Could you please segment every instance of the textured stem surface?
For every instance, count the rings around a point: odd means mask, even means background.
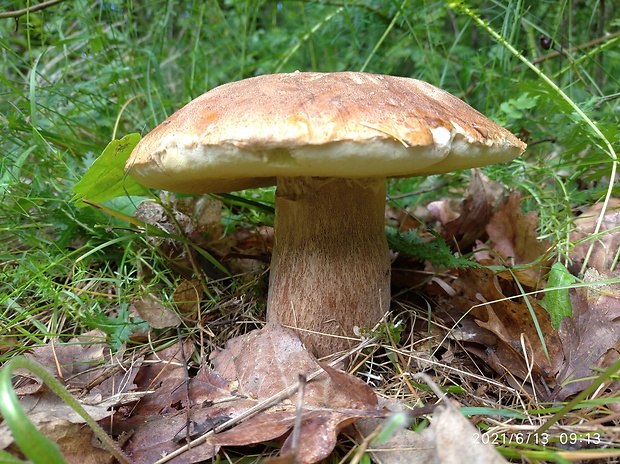
[[[347,179],[335,178],[285,177],[278,179],[276,198],[275,244],[272,257],[268,303],[268,321],[300,329],[298,334],[309,350],[321,357],[351,347],[352,343],[344,337],[354,337],[354,326],[374,326],[388,309],[390,298],[390,262],[384,227],[385,195],[385,178]]]

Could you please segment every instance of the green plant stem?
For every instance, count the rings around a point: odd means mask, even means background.
[[[375,56],[378,50],[390,33],[392,29],[397,23],[400,16],[402,12],[405,2],[402,2],[398,10],[390,22],[388,26],[384,32],[381,37],[376,43],[364,63],[360,69],[361,72],[365,71],[373,57]]]
[[[122,464],[132,464],[131,460],[121,449],[118,445],[96,422],[58,380],[40,365],[33,361],[22,356],[18,356],[10,360],[0,371],[0,410],[17,443],[26,457],[36,464],[64,464],[64,460],[56,444],[48,440],[32,423],[21,406],[12,386],[11,377],[14,370],[19,368],[27,370],[37,376],[55,393],[78,414],[80,415],[111,454]]]
[[[612,160],[612,169],[610,175],[611,182],[610,182],[603,202],[603,206],[592,235],[596,235],[600,231],[606,210],[613,191],[614,184],[613,180],[616,176],[618,157],[610,141],[605,136],[591,118],[587,116],[571,98],[565,93],[546,75],[516,49],[503,37],[493,29],[471,9],[466,6],[464,2],[448,2],[448,7],[454,10],[461,11],[472,19],[499,43],[513,54],[517,58],[521,61],[558,94],[587,125],[602,143],[604,150]],[[590,256],[592,252],[595,241],[592,241],[584,259],[583,265],[580,273],[584,274]]]
[[[316,23],[307,33],[302,36],[298,42],[292,47],[280,61],[275,68],[274,72],[279,73],[285,65],[297,51],[303,43],[307,42],[319,29],[329,22],[343,11],[345,7],[340,7],[329,14],[322,20]]]
[[[549,365],[551,365],[551,361],[550,357],[542,329],[539,322],[531,302],[527,295],[525,295],[525,291],[517,277],[509,267],[508,269],[521,294],[530,314],[532,322],[533,322],[540,342],[544,353]],[[526,353],[525,348],[523,353]]]

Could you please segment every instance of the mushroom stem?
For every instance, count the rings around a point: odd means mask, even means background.
[[[390,261],[384,226],[386,178],[368,178],[358,179],[303,177],[278,177],[276,197],[275,240],[272,257],[267,316],[268,321],[299,329],[298,334],[308,350],[319,356],[325,356],[350,347],[353,343],[345,337],[354,337],[354,326],[372,326],[378,322],[389,307],[390,295]]]

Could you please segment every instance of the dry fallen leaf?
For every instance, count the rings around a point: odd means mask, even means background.
[[[441,464],[499,464],[508,462],[489,444],[484,444],[484,435],[469,422],[455,407],[444,401],[441,405],[437,406],[434,416],[434,420],[430,428],[434,435],[438,461]]]
[[[593,268],[602,273],[610,272],[615,276],[620,275],[620,267],[611,272],[611,266],[617,260],[620,247],[620,199],[612,198],[604,215],[598,235],[593,237],[597,222],[601,213],[603,204],[599,203],[591,207],[575,220],[575,229],[570,236],[572,243],[587,239],[574,247],[570,254],[573,265],[572,269],[575,273],[579,272],[589,248],[594,239],[593,249],[588,262],[588,267]]]
[[[141,393],[126,393],[135,386],[133,382],[140,360],[125,369],[117,369],[123,356],[122,352],[110,355],[105,336],[99,331],[92,331],[65,343],[53,342],[46,346],[35,348],[25,356],[38,363],[59,379],[69,391],[77,395],[82,406],[93,419],[101,420],[114,414],[113,408],[137,400]],[[84,436],[91,436],[90,429],[82,431],[84,420],[71,408],[37,378],[28,373],[23,373],[23,382],[17,381],[16,393],[20,396],[20,403],[32,423],[40,429],[42,433],[58,443],[67,461],[83,464],[108,462],[109,453],[90,446],[84,450]],[[0,449],[4,449],[13,443],[13,437],[5,423],[0,428]],[[78,459],[80,448],[82,460]],[[15,374],[20,374],[21,370],[17,370]]]
[[[492,182],[477,169],[472,169],[472,174],[466,197],[461,204],[460,214],[455,218],[446,201],[430,203],[428,208],[443,224],[442,237],[450,244],[456,242],[461,253],[467,252],[477,240],[485,240],[487,233],[485,229],[493,213],[494,208],[503,189],[500,183]]]
[[[182,315],[189,318],[196,318],[200,308],[200,303],[204,296],[204,290],[199,279],[182,280],[175,290],[173,298],[177,308]]]
[[[297,384],[300,374],[308,375],[321,367],[305,349],[293,332],[269,323],[265,328],[231,340],[226,349],[213,356],[214,370],[204,366],[190,382],[191,419],[194,427],[205,431],[241,414],[277,393]],[[335,445],[338,432],[352,421],[376,411],[376,397],[371,388],[359,379],[326,366],[324,373],[307,383],[304,392],[301,431],[296,451],[298,463],[317,462],[329,455]],[[136,407],[132,417],[117,425],[116,429],[134,432],[126,449],[137,463],[152,463],[161,456],[173,452],[186,442],[182,438],[185,430],[186,412],[185,390],[177,367],[169,367],[168,374],[160,374],[151,365],[148,379],[156,379],[163,385],[155,394]],[[292,445],[285,436],[293,426],[297,412],[295,393],[288,398],[243,421],[234,427],[211,436],[205,443],[194,445],[191,450],[173,459],[172,463],[191,463],[209,459],[216,454],[220,446],[241,446],[284,437],[282,452],[287,453]],[[142,383],[146,380],[138,376],[135,382]]]
[[[32,423],[44,432],[46,427],[50,430],[56,431],[69,428],[71,424],[83,424],[85,421],[54,393],[42,386],[38,392],[34,394],[30,394],[20,398],[20,403]],[[82,404],[87,413],[96,420],[100,420],[113,414],[109,409],[107,405],[101,406]],[[13,436],[5,423],[0,425],[0,449],[3,449],[13,443]],[[68,434],[63,432],[65,443],[70,446]],[[76,441],[80,440],[80,436],[74,436]]]
[[[409,421],[402,423],[400,427],[395,427],[386,439],[380,439],[379,435],[390,425],[391,417],[385,418],[368,418],[360,419],[354,426],[358,436],[368,444],[366,450],[376,464],[424,464],[434,462],[435,448],[431,433],[428,428],[419,433],[406,428]],[[400,413],[407,410],[398,400],[393,399],[379,398],[379,406],[393,414]]]
[[[403,427],[395,429],[384,442],[375,439],[369,444],[368,452],[377,464],[425,464],[429,463],[438,464],[499,464],[508,462],[484,438],[483,434],[470,423],[449,400],[445,399],[442,403],[436,406],[432,415],[431,425],[419,433]],[[363,438],[373,433],[378,428],[384,428],[390,419],[372,419],[361,419],[355,426]],[[391,404],[390,409],[395,409]]]
[[[132,365],[121,368],[124,348],[111,355],[106,335],[97,329],[74,338],[67,343],[58,343],[56,339],[48,345],[35,348],[25,356],[41,365],[61,381],[70,392],[77,392],[83,402],[98,402],[103,398],[125,392],[134,387],[133,380],[142,359],[136,359]],[[34,378],[28,373],[23,373],[24,378],[32,379],[26,384],[19,383],[16,389],[18,396],[36,392],[42,384],[38,379]],[[22,374],[21,370],[17,370],[16,374]]]
[[[150,327],[154,329],[161,329],[178,326],[181,322],[178,317],[173,311],[162,304],[154,294],[150,294],[146,297],[142,297],[132,302],[133,308],[141,319],[148,322]]]
[[[40,424],[40,431],[49,439],[58,444],[62,455],[66,464],[111,464],[116,461],[109,451],[97,446],[98,442],[91,429],[83,425],[60,419],[56,419],[51,421]],[[6,450],[17,456],[22,454],[12,446]]]
[[[580,287],[571,289],[570,294],[573,311],[572,317],[567,317],[562,320],[559,331],[559,335],[564,347],[565,361],[557,377],[557,382],[563,386],[556,397],[561,401],[585,388],[590,384],[591,380],[578,380],[594,375],[593,367],[602,368],[609,367],[609,358],[616,360],[619,354],[617,350],[620,337],[620,284],[599,285],[595,283],[611,276],[602,274],[593,269],[588,269],[584,277],[585,282],[593,284],[587,287]],[[615,391],[619,388],[616,381]],[[608,352],[612,356],[605,356]]]
[[[506,373],[525,380],[531,371],[535,377],[552,378],[558,370],[563,358],[562,345],[557,333],[553,328],[548,313],[531,297],[526,301],[513,282],[504,279],[487,268],[475,268],[461,271],[458,279],[453,284],[459,295],[451,300],[452,305],[463,314],[467,313],[474,317],[481,330],[478,337],[470,334],[469,341],[476,343],[484,339],[487,343],[496,340],[496,345],[487,346],[482,350],[472,349],[494,369],[502,374]],[[545,353],[527,303],[532,307],[544,338],[549,355],[550,363]],[[482,329],[495,335],[495,339],[491,338]],[[523,350],[524,343],[526,350],[525,356]]]
[[[507,264],[512,266],[537,262],[541,257],[545,257],[550,246],[549,242],[545,240],[538,240],[536,231],[538,226],[538,218],[536,213],[532,211],[525,214],[521,213],[520,196],[516,193],[512,193],[501,207],[492,217],[486,228],[490,242],[489,248],[503,258],[503,260],[497,260],[495,264]],[[514,270],[514,274],[521,284],[531,288],[537,288],[541,280],[547,273],[552,263],[547,259],[543,259],[538,265]]]
[[[474,248],[474,258],[484,266],[517,266],[499,273],[485,267],[459,270],[457,277],[450,285],[451,289],[443,294],[443,298],[448,300],[446,313],[455,327],[454,336],[463,342],[469,351],[479,356],[500,374],[508,374],[508,378],[529,379],[532,373],[535,387],[544,393],[541,381],[553,380],[563,360],[562,346],[556,331],[551,324],[549,314],[540,306],[535,298],[521,294],[533,290],[537,290],[545,283],[543,279],[552,261],[543,258],[549,247],[547,242],[538,240],[536,232],[538,221],[535,213],[522,214],[518,194],[511,194],[485,226],[489,236],[489,244],[478,243]],[[545,344],[541,343],[541,333]]]

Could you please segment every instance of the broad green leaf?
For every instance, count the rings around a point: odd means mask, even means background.
[[[547,286],[550,290],[546,291],[545,295],[542,301],[542,306],[546,309],[550,316],[552,325],[556,331],[559,327],[561,321],[565,316],[572,317],[572,307],[569,295],[569,286],[575,282],[575,278],[566,268],[562,263],[556,262],[552,267],[549,276]]]
[[[83,207],[87,205],[82,200],[98,203],[121,196],[134,195],[148,195],[150,190],[135,181],[130,177],[125,175],[124,170],[125,163],[133,149],[141,138],[139,134],[135,133],[127,135],[121,139],[110,142],[104,151],[94,162],[80,181],[72,187],[75,194],[73,201],[77,201],[77,206]]]

